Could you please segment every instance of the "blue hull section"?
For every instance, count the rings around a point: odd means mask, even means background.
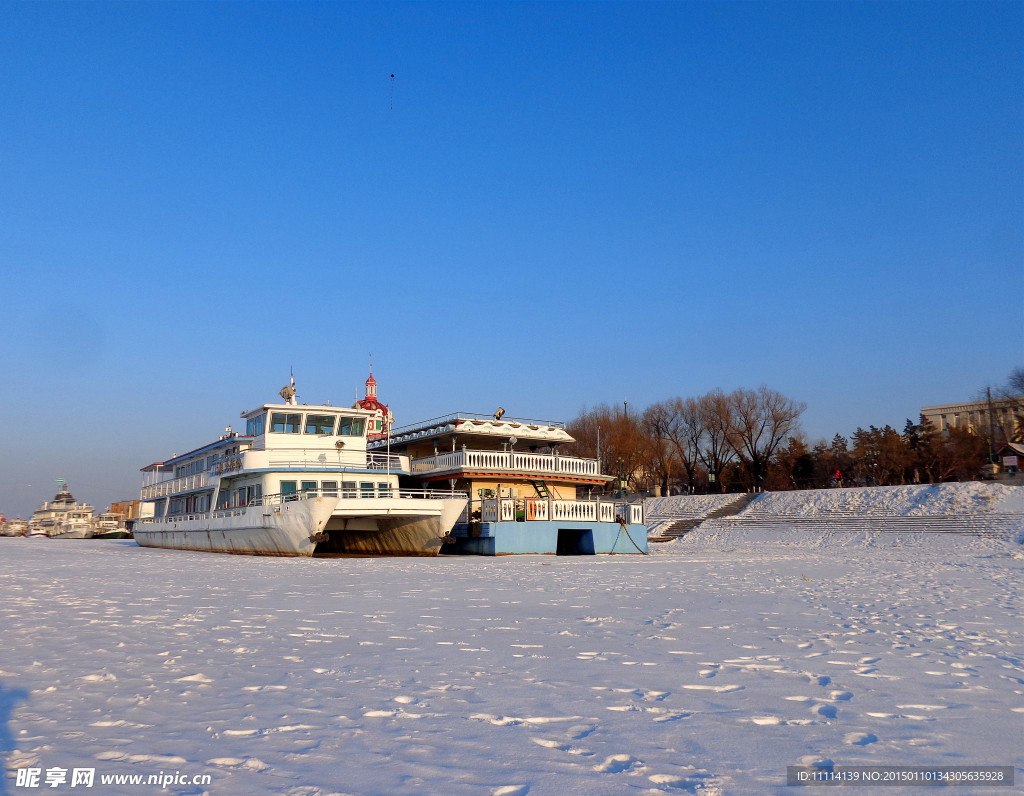
[[[640,524],[622,525],[613,522],[543,521],[518,522],[505,521],[455,525],[451,533],[454,539],[442,549],[442,553],[477,555],[543,554],[558,555],[620,554],[640,555],[647,552],[647,528]]]

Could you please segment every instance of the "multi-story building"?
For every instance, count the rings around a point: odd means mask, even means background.
[[[929,421],[941,432],[951,428],[964,429],[987,435],[991,430],[996,440],[1011,441],[1024,427],[1024,396],[1017,397],[966,402],[944,405],[922,407],[920,411],[922,417]]]

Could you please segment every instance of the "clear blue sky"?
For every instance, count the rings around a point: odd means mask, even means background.
[[[1024,363],[1024,149],[1024,3],[965,3],[6,3],[0,4],[0,261],[3,278],[0,433],[0,512],[25,516],[65,477],[76,496],[98,505],[137,495],[140,466],[209,442],[245,409],[273,399],[294,367],[301,401],[350,403],[366,376],[368,357],[400,424],[460,409],[569,420],[585,406],[626,400],[637,409],[663,398],[764,383],[808,404],[803,424],[811,440],[915,417],[920,406],[966,399]]]

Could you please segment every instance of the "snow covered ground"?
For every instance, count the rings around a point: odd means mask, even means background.
[[[759,494],[735,515],[705,521],[676,542],[652,544],[652,553],[692,553],[704,549],[734,552],[760,550],[767,546],[830,547],[950,547],[954,549],[981,548],[1006,541],[1024,542],[1024,487],[980,482],[795,491]],[[659,536],[678,519],[699,519],[743,496],[725,494],[710,496],[677,496],[644,501],[650,538]],[[973,539],[952,535],[948,532],[969,533],[992,539]]]
[[[954,483],[813,490],[765,493],[761,495],[745,509],[746,514],[812,515],[857,514],[874,516],[884,515],[916,516],[921,517],[965,514],[1024,513],[1024,488],[994,483],[964,482]]]
[[[1018,544],[966,541],[937,548],[844,550],[776,546],[756,553],[665,545],[654,556],[391,559],[272,559],[138,548],[131,541],[1,539],[0,754],[6,755],[8,794],[40,792],[16,785],[16,769],[94,768],[97,793],[264,794],[619,794],[634,793],[785,794],[787,765],[1012,765],[1024,785],[1024,624],[1020,621],[1024,553]],[[100,775],[210,775],[206,786],[99,786]],[[946,792],[992,794],[1006,789],[960,787]],[[63,784],[47,793],[88,791]]]

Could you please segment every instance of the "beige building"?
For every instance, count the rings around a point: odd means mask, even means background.
[[[1024,425],[1024,395],[1007,399],[997,399],[967,402],[945,405],[921,407],[920,414],[942,432],[950,428],[965,429],[987,435],[990,428],[995,428],[995,438],[1005,437],[1009,441]]]

